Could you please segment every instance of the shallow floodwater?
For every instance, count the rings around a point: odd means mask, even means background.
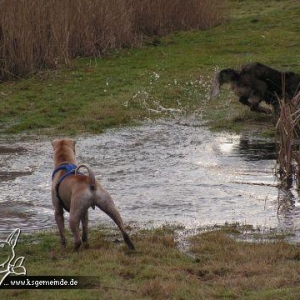
[[[80,136],[77,140],[77,158],[80,163],[85,162],[91,165],[102,184],[112,195],[126,224],[135,224],[140,227],[147,226],[155,227],[166,223],[182,225],[189,229],[236,222],[243,224],[250,224],[259,228],[292,229],[297,231],[300,227],[300,212],[298,196],[292,191],[285,193],[277,189],[278,181],[274,175],[275,159],[275,146],[273,142],[258,139],[254,136],[236,135],[225,133],[213,133],[203,126],[160,121],[146,124],[139,127],[109,130],[99,136]],[[52,166],[52,149],[50,141],[21,137],[12,140],[0,140],[0,231],[10,231],[18,227],[25,231],[31,231],[56,227],[54,219],[50,193]],[[109,225],[113,224],[104,213],[97,209],[90,211],[90,225]]]

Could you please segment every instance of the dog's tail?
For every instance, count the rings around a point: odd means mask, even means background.
[[[88,175],[90,182],[89,181],[90,185],[90,188],[93,192],[96,189],[95,178],[94,172],[92,170],[89,165],[85,164],[81,164],[78,166],[77,167],[75,171],[75,176],[76,176],[79,170],[79,169],[84,168],[88,171]]]

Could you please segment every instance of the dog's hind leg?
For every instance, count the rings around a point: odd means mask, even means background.
[[[79,225],[82,218],[82,214],[81,214],[73,208],[71,208],[70,212],[69,225],[74,237],[74,251],[78,251],[79,247],[81,246],[82,242],[80,235]]]
[[[112,199],[108,192],[103,189],[99,190],[98,188],[97,191],[97,197],[95,201],[95,205],[98,207],[110,217],[116,224],[119,228],[122,233],[123,237],[123,238],[129,249],[134,250],[135,248],[133,244],[124,227],[124,225],[121,217],[120,214],[116,208]]]
[[[87,248],[89,247],[88,240],[88,211],[82,216],[81,220],[82,228],[82,242],[84,243],[84,247]]]

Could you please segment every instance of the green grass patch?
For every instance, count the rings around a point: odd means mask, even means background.
[[[66,250],[60,248],[58,235],[54,233],[45,233],[29,235],[22,234],[16,248],[16,255],[25,257],[24,265],[28,276],[94,276],[91,284],[88,289],[69,289],[57,290],[51,289],[1,290],[1,299],[52,299],[56,297],[60,299],[195,299],[295,299],[300,296],[300,289],[298,285],[300,279],[299,268],[299,262],[300,254],[298,246],[288,244],[281,239],[265,242],[250,243],[237,240],[232,236],[240,234],[245,228],[231,225],[227,225],[216,230],[202,233],[190,238],[189,247],[185,252],[178,251],[178,241],[176,237],[176,228],[165,226],[151,230],[142,230],[132,234],[136,248],[136,252],[128,251],[124,244],[114,243],[115,234],[99,228],[91,230],[90,248],[86,250],[82,249],[77,253],[72,252],[72,237],[68,233],[68,245]],[[14,279],[22,279],[21,275]]]
[[[13,82],[2,83],[0,87],[0,129],[2,133],[18,133],[26,131],[38,133],[75,135],[83,132],[98,133],[109,127],[115,127],[134,124],[147,118],[160,118],[172,115],[170,109],[180,109],[183,115],[194,113],[200,118],[205,118],[214,129],[230,129],[238,131],[257,121],[257,113],[251,112],[240,104],[232,93],[225,89],[221,97],[215,100],[209,99],[211,77],[217,69],[229,67],[238,67],[242,64],[253,61],[259,61],[279,69],[300,71],[297,52],[300,23],[299,18],[300,9],[298,3],[292,0],[280,1],[267,1],[253,0],[244,1],[230,0],[229,5],[229,16],[227,21],[218,27],[203,31],[179,32],[160,39],[156,46],[145,46],[138,49],[114,50],[105,58],[77,59],[65,68],[53,71],[45,71],[28,78]],[[263,127],[273,126],[271,117],[264,119]]]

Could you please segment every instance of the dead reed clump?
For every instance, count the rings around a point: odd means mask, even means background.
[[[44,68],[54,68],[68,61],[68,59],[80,56],[98,56],[107,49],[118,48],[128,45],[134,45],[135,41],[130,22],[131,15],[126,9],[126,2],[122,0],[113,0],[109,1],[101,0],[94,1],[86,0],[50,0],[46,1],[32,0],[2,0],[0,4],[0,79],[18,77],[33,71]]]
[[[210,0],[142,0],[138,1],[132,0],[127,0],[132,10],[134,26],[136,33],[148,36],[169,34],[171,32],[180,30],[205,29],[219,24],[224,21],[225,1]]]
[[[280,100],[280,111],[278,119],[276,126],[277,132],[277,165],[278,163],[277,171],[283,187],[287,189],[291,188],[294,183],[296,183],[298,190],[300,187],[300,145],[299,141],[300,135],[300,92],[290,101]]]
[[[80,56],[99,56],[111,49],[127,47],[134,47],[139,46],[145,36],[161,35],[180,30],[203,29],[219,24],[224,20],[224,1],[212,0],[142,0],[138,1],[130,0],[46,0],[1,0],[0,5],[0,80],[16,78],[37,70],[45,68],[55,68],[66,63],[69,59]]]

